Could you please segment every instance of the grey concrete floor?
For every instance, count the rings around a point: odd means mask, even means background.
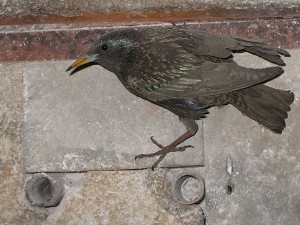
[[[296,97],[287,121],[287,127],[282,135],[273,134],[245,116],[231,106],[211,109],[208,117],[203,122],[203,126],[191,143],[200,147],[186,151],[187,157],[180,157],[181,153],[169,155],[171,166],[185,165],[190,168],[147,170],[130,170],[149,167],[151,161],[144,161],[141,166],[134,162],[133,155],[141,151],[155,151],[148,138],[153,135],[163,143],[167,143],[183,129],[176,117],[154,106],[141,102],[133,96],[124,97],[121,87],[100,67],[93,67],[69,77],[59,77],[69,62],[9,63],[2,63],[0,67],[1,95],[1,126],[0,209],[0,224],[199,224],[202,219],[202,208],[206,217],[206,224],[213,225],[239,225],[300,224],[300,136],[299,119],[300,69],[299,65],[300,49],[290,50],[292,57],[286,59],[285,74],[269,84],[274,87],[293,90]],[[24,181],[32,175],[22,173],[43,171],[60,172],[72,172],[73,176],[82,169],[86,172],[80,174],[80,181],[73,185],[67,184],[65,197],[57,207],[47,208],[32,207],[27,201],[24,192]],[[205,180],[205,196],[200,205],[187,206],[174,201],[170,191],[174,174],[186,171],[200,174]],[[271,64],[243,53],[239,58],[240,64],[255,67],[263,67]],[[226,158],[230,154],[233,161],[233,173],[231,177],[226,173]],[[105,99],[95,88],[102,84],[110,93],[111,99]],[[123,101],[109,107],[100,105],[102,101],[117,100],[120,95]],[[232,195],[225,193],[229,179],[233,187]],[[126,117],[136,111],[137,117]],[[190,162],[190,153],[195,161]],[[125,133],[129,138],[122,138]],[[104,73],[105,78],[99,78]],[[189,167],[196,165],[200,167]]]

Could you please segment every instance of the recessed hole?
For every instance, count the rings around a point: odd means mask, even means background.
[[[51,197],[53,194],[53,187],[50,180],[46,178],[40,178],[36,180],[36,181],[28,191],[29,196],[32,200],[32,201],[36,202],[40,204],[44,204],[45,202],[49,201]]]
[[[194,176],[189,174],[187,174],[180,176],[176,181],[173,190],[174,197],[182,203],[185,204],[193,204],[198,202],[203,198],[204,192],[204,183],[202,179],[202,178]]]
[[[233,183],[230,181],[228,181],[226,186],[226,190],[227,194],[231,195],[233,191],[234,187]]]
[[[57,181],[51,177],[46,174],[35,174],[31,179],[27,181],[25,189],[26,195],[28,199],[33,205],[46,207],[50,206],[54,206],[58,204],[61,200],[63,196],[64,192],[63,185],[59,185]]]

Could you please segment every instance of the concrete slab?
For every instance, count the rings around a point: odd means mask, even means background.
[[[23,73],[22,64],[18,63],[0,63],[0,203],[0,224],[14,224],[18,225],[25,224],[40,224],[46,218],[44,214],[40,214],[25,208],[20,207],[19,198],[22,192],[22,162],[21,147],[22,149],[21,138],[22,113],[23,89]]]
[[[170,128],[175,135],[176,126],[160,122],[161,115],[167,117],[169,113],[157,111],[150,107],[152,113],[141,112],[142,117],[134,120],[133,113],[141,107],[132,107],[138,99],[133,96],[131,103],[124,100],[123,110],[119,104],[113,111],[105,107],[100,108],[104,113],[99,115],[99,102],[104,98],[98,90],[94,90],[104,78],[100,78],[101,67],[88,68],[89,73],[77,74],[70,78],[60,72],[68,66],[69,62],[41,62],[28,64],[1,64],[0,69],[0,105],[0,132],[1,153],[0,158],[0,220],[1,224],[43,224],[78,224],[78,220],[85,224],[93,224],[99,221],[115,223],[137,221],[155,221],[166,224],[192,223],[200,211],[197,205],[189,209],[175,203],[168,191],[169,173],[175,170],[159,170],[152,172],[146,170],[117,172],[109,171],[90,172],[76,191],[71,190],[58,208],[45,209],[46,213],[18,204],[24,194],[21,184],[22,167],[29,171],[47,169],[51,161],[58,162],[49,168],[70,171],[80,168],[93,168],[97,159],[106,155],[112,165],[117,165],[115,153],[110,154],[103,151],[98,157],[96,153],[80,161],[86,154],[85,150],[91,152],[100,149],[102,142],[97,133],[89,133],[87,128],[100,129],[100,134],[110,132],[109,146],[123,146],[134,151],[128,158],[133,159],[134,154],[138,152],[135,141],[146,150],[155,150],[146,136],[156,135],[159,140],[171,141],[173,137],[163,128],[163,132],[154,130],[154,126]],[[192,172],[201,169],[201,175],[205,175],[206,193],[204,201],[200,205],[204,207],[208,225],[254,224],[258,225],[281,224],[291,225],[300,224],[299,209],[300,197],[300,137],[299,120],[300,70],[298,60],[300,56],[300,49],[291,50],[292,57],[287,59],[286,73],[271,83],[271,86],[294,90],[296,97],[287,121],[287,127],[282,135],[273,134],[258,125],[230,106],[212,109],[208,118],[204,120],[205,168],[190,168]],[[126,118],[119,120],[117,115],[124,111],[131,115],[127,122],[145,136],[141,137],[132,130],[127,131],[117,126]],[[109,94],[105,96],[111,101],[118,101],[113,96],[127,94],[121,87],[102,85]],[[270,64],[243,54],[240,62],[248,66],[266,66]],[[22,71],[26,71],[25,118],[22,122]],[[229,153],[233,158],[233,174],[231,178],[226,172],[226,158]],[[226,194],[226,186],[229,180],[234,184],[232,195]],[[97,122],[102,119],[110,121],[107,128],[102,128]],[[21,163],[21,147],[26,155],[24,167]],[[179,124],[177,119],[170,114],[169,123]],[[158,119],[152,124],[146,121],[152,116]],[[109,74],[103,74],[108,83],[113,77]],[[129,132],[131,137],[126,140],[131,146],[127,145],[123,138]],[[121,142],[116,142],[114,132],[118,133]],[[144,132],[137,126],[144,126],[150,129]],[[22,144],[21,122],[25,137]],[[126,161],[128,168],[135,168],[130,163]],[[130,217],[132,211],[136,212],[137,216]],[[91,94],[102,97],[92,99]],[[120,159],[119,165],[126,165]],[[118,131],[109,131],[111,127]],[[33,166],[29,167],[31,158]],[[115,115],[114,121],[109,119]],[[115,80],[115,86],[120,84]],[[89,160],[92,166],[86,164]],[[84,85],[84,89],[77,89]],[[63,112],[65,106],[68,110]]]
[[[0,64],[0,202],[1,200],[0,209],[0,220],[1,224],[11,224],[12,221],[16,222],[16,219],[19,215],[16,210],[11,210],[11,208],[17,208],[18,205],[16,200],[21,188],[21,181],[19,178],[19,174],[21,170],[20,157],[21,140],[20,135],[22,99],[22,68],[20,65],[10,64]]]
[[[204,121],[205,159],[205,167],[207,174],[205,179],[206,185],[205,210],[208,224],[228,225],[235,224],[239,225],[252,224],[260,225],[279,224],[293,225],[300,224],[299,206],[300,202],[300,128],[300,108],[299,104],[300,88],[300,68],[297,61],[300,57],[300,50],[290,50],[292,58],[286,58],[287,66],[283,75],[274,81],[268,82],[270,86],[293,91],[296,97],[287,121],[287,126],[282,135],[275,134],[265,129],[252,120],[244,116],[232,106],[212,109],[209,117]],[[243,55],[240,59],[240,63],[252,67],[258,67],[269,66],[270,64],[248,55]],[[233,160],[233,176],[229,176],[226,171],[226,158],[229,153]],[[234,185],[232,195],[226,194],[226,188],[229,181]]]
[[[149,224],[173,224],[204,225],[204,219],[200,205],[184,205],[177,202],[171,195],[172,178],[179,170],[164,170],[160,169],[153,172],[148,170],[132,171],[106,171],[88,172],[80,187],[75,191],[66,196],[61,203],[52,213],[43,224],[45,225],[72,224],[128,224],[132,225]]]
[[[185,132],[185,126],[179,122],[178,117],[168,111],[139,98],[128,92],[119,81],[116,76],[99,66],[92,66],[69,77],[65,71],[72,61],[65,62],[37,62],[24,64],[24,81],[25,89],[24,96],[25,100],[24,111],[23,141],[24,167],[27,172],[60,171],[72,171],[132,169],[151,167],[156,159],[143,159],[135,161],[134,157],[138,154],[155,152],[159,149],[149,140],[153,135],[159,143],[168,144]],[[199,132],[192,138],[183,144],[195,145],[195,149],[188,149],[184,152],[173,153],[168,155],[160,165],[166,167],[191,166],[203,166],[203,140],[202,125],[200,121]]]

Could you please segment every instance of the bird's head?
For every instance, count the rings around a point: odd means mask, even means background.
[[[138,32],[133,29],[129,30],[124,30],[114,31],[106,34],[102,36],[97,40],[93,43],[89,50],[82,56],[75,61],[66,71],[72,70],[74,71],[78,68],[89,63],[96,63],[109,70],[116,74],[119,73],[123,66],[126,66],[128,60],[131,60],[132,55],[131,53],[133,48],[137,46],[138,40]]]

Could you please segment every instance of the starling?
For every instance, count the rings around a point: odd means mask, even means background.
[[[153,164],[153,168],[157,166],[167,153],[174,151],[183,151],[190,146],[177,146],[197,133],[198,127],[195,120],[206,117],[209,107],[231,104],[244,114],[275,133],[282,133],[290,106],[294,100],[293,92],[281,90],[266,86],[264,83],[277,77],[283,73],[282,66],[286,65],[280,56],[290,56],[288,52],[282,49],[270,47],[264,43],[236,38],[226,37],[221,35],[190,29],[182,29],[175,27],[153,27],[149,28],[119,30],[107,33],[94,42],[87,53],[74,62],[67,70],[75,69],[90,62],[98,64],[114,73],[129,92],[152,103],[169,110],[178,116],[188,130],[168,146],[160,145],[152,136],[151,141],[161,149],[154,153],[137,155],[136,158],[151,157],[159,155],[159,159]],[[243,67],[238,65],[233,58],[233,53],[248,52],[280,66],[257,69]]]

